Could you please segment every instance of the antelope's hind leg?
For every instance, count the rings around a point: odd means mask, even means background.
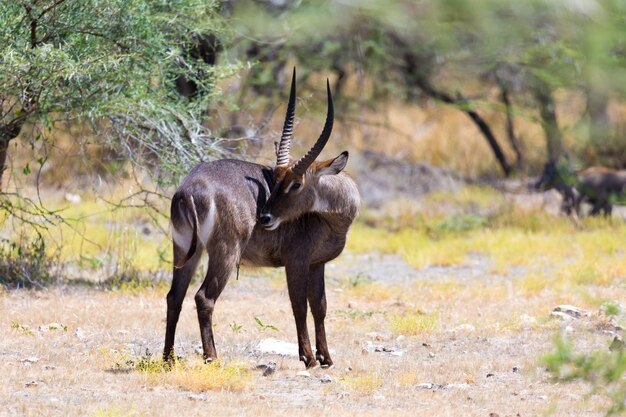
[[[216,301],[226,285],[230,275],[233,271],[238,257],[235,253],[227,251],[228,245],[217,245],[208,249],[209,255],[209,259],[207,273],[203,283],[198,292],[196,293],[195,298],[203,348],[203,356],[206,362],[212,362],[217,356],[213,335],[212,316]]]
[[[308,298],[312,314],[314,319],[316,340],[316,358],[322,367],[329,367],[334,364],[330,356],[327,344],[324,321],[326,316],[327,306],[325,291],[324,272],[324,264],[311,266],[308,285]]]
[[[198,247],[195,253],[182,268],[178,268],[174,267],[172,284],[170,290],[167,295],[167,319],[165,340],[163,356],[163,360],[169,363],[173,363],[175,358],[174,353],[174,348],[175,332],[184,299],[191,280],[197,268],[202,252]],[[182,249],[174,242],[174,264],[186,256],[187,251]]]

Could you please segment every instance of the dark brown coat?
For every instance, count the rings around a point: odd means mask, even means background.
[[[295,71],[290,101],[281,145],[277,148],[277,166],[273,168],[238,160],[221,160],[200,164],[189,173],[173,196],[171,208],[171,225],[174,247],[174,269],[172,286],[167,296],[167,323],[163,358],[170,362],[174,357],[173,350],[176,326],[188,286],[204,249],[210,255],[205,279],[195,297],[205,360],[216,359],[212,325],[212,315],[216,301],[237,265],[285,267],[289,294],[296,323],[300,357],[307,367],[315,366],[317,358],[323,367],[333,365],[327,345],[324,324],[326,305],[324,278],[324,264],[337,257],[345,247],[347,231],[359,211],[360,198],[356,183],[343,171],[349,155],[345,151],[336,158],[322,162],[314,162],[328,139],[332,128],[332,98],[328,89],[329,111],[323,133],[313,147],[301,160],[293,161],[288,158],[295,99]],[[307,301],[314,319],[316,338],[316,355],[312,352],[306,323]]]

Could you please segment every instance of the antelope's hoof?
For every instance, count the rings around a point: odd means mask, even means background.
[[[329,368],[333,366],[333,362],[331,358],[329,356],[325,357],[325,356],[319,353],[315,355],[317,356],[316,357],[319,362],[321,367],[324,368]]]
[[[316,362],[315,358],[311,357],[308,358],[304,356],[302,356],[301,355],[300,360],[304,362],[307,369],[313,368],[317,366],[317,360]]]
[[[204,359],[204,363],[206,364],[210,364],[215,360],[211,357],[205,357]]]

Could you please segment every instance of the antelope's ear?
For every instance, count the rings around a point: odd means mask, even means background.
[[[333,159],[321,162],[318,166],[317,174],[318,176],[327,175],[335,175],[342,171],[345,167],[347,163],[349,155],[347,151],[343,151],[340,155]]]

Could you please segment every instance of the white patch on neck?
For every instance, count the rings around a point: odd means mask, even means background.
[[[315,200],[312,208],[311,211],[314,212],[322,213],[330,211],[330,206],[327,200],[321,197],[320,196],[316,191],[315,196]]]

